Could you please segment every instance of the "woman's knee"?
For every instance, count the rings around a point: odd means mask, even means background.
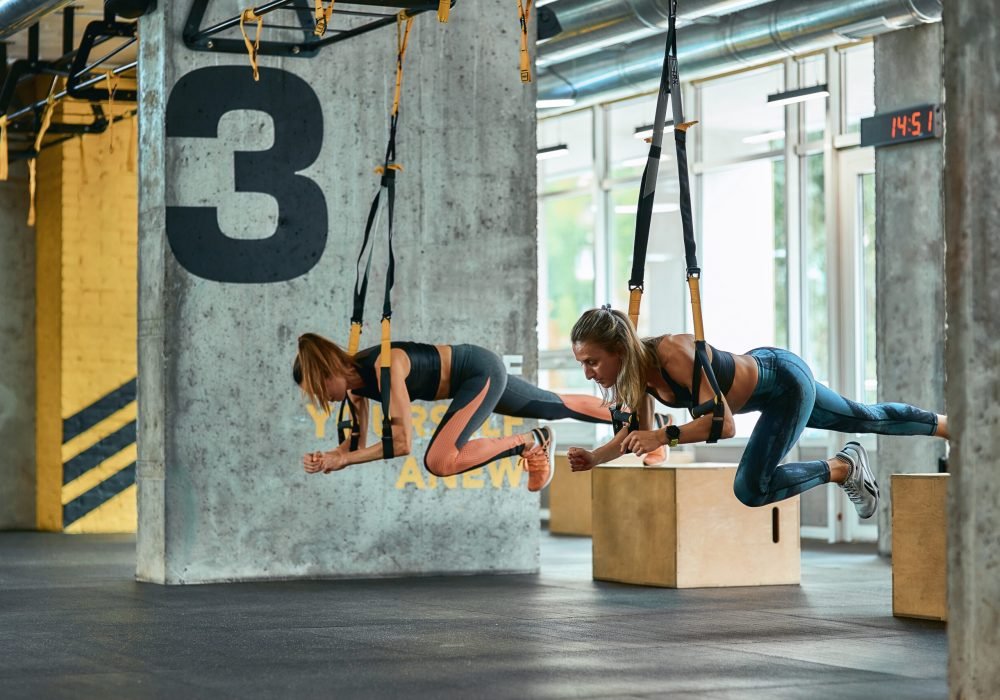
[[[746,506],[753,507],[758,507],[767,504],[769,499],[769,495],[759,487],[755,487],[747,483],[747,480],[737,474],[733,487],[734,493],[737,499]]]
[[[452,473],[448,469],[448,465],[444,459],[430,457],[425,453],[424,462],[424,466],[427,471],[438,477],[443,477],[448,476]]]

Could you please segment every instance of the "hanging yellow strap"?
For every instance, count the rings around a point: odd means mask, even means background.
[[[114,99],[117,89],[119,81],[118,76],[112,71],[106,71],[105,78],[107,83],[108,101],[108,117],[109,125],[113,124],[114,114]],[[114,134],[109,129],[109,153],[114,153]]]
[[[5,114],[0,117],[0,181],[7,181],[9,174],[8,147],[7,129],[8,120]]]
[[[316,25],[314,30],[314,34],[319,37],[323,36],[327,30],[333,11],[335,0],[330,0],[329,5],[324,7],[324,0],[315,0],[315,10],[314,10]]]
[[[451,4],[451,0],[439,0],[438,9],[438,19],[440,23],[448,23]]]
[[[40,152],[45,135],[51,123],[55,102],[54,96],[58,78],[54,80],[48,96],[46,102],[39,131],[34,142],[34,150],[36,155],[29,160],[29,209],[27,225],[34,226],[36,218],[35,201],[37,182],[37,156]]]
[[[263,22],[263,17],[256,14],[255,9],[251,7],[246,9],[241,13],[240,20],[240,27],[248,53],[253,72],[254,81],[259,81],[259,72],[257,59]],[[252,43],[245,29],[245,22],[252,22],[256,20],[257,26],[255,39]]]
[[[518,0],[518,7],[521,31],[520,60],[520,74],[521,82],[528,83],[532,81],[530,58],[528,50],[528,39],[527,22],[532,0]]]
[[[356,322],[352,322],[351,327],[348,348],[348,354],[353,357],[357,352],[359,347],[362,328],[361,323]]]
[[[642,294],[643,293],[642,289],[637,287],[630,292],[629,310],[628,314],[634,328],[638,329],[638,320]]]
[[[408,15],[404,10],[397,14],[397,45],[398,49],[397,60],[397,68],[394,99],[392,111],[392,117],[398,114],[401,92],[401,87],[403,75],[403,63],[408,43],[408,40],[413,21],[413,17]]]

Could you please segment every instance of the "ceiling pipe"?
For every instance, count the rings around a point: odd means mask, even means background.
[[[70,4],[71,0],[0,0],[0,40],[5,39],[21,31],[38,22],[43,16]]]
[[[689,26],[678,32],[678,60],[682,79],[690,80],[749,67],[866,38],[891,31],[941,20],[941,0],[776,0],[771,3],[724,17],[718,24]],[[630,44],[619,46],[575,60],[548,66],[539,78],[538,100],[575,99],[578,105],[628,92],[635,93],[655,88],[662,68],[665,36],[660,34]]]
[[[593,53],[611,45],[636,41],[667,30],[669,0],[560,0],[547,6],[558,18],[562,31],[551,39],[539,43],[536,65],[540,67],[569,60]],[[706,18],[725,15],[765,3],[770,0],[681,0],[678,4],[678,27]]]

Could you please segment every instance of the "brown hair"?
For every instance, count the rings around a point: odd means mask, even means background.
[[[628,317],[622,312],[606,306],[584,312],[572,328],[571,339],[572,343],[585,342],[595,344],[607,351],[620,355],[622,359],[622,367],[610,391],[600,387],[605,403],[626,405],[632,411],[638,410],[645,400],[647,382],[646,377],[649,369],[658,365],[656,350],[657,339],[640,339]]]
[[[330,403],[324,385],[326,379],[336,375],[344,375],[357,365],[353,360],[337,343],[317,334],[307,333],[300,336],[298,340],[298,351],[293,365],[292,376],[296,384],[300,386],[313,405],[327,415],[331,413]]]

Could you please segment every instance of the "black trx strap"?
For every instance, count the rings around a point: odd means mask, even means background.
[[[697,259],[686,152],[686,130],[697,122],[685,122],[683,111],[677,59],[676,20],[677,0],[669,0],[669,19],[666,48],[658,94],[650,149],[641,182],[634,240],[633,261],[629,288],[630,292],[629,315],[633,325],[637,326],[644,281],[644,270],[662,143],[662,133],[665,121],[667,101],[671,100],[680,195],[680,210],[684,241],[688,283],[691,295],[692,314],[694,323],[695,346],[691,414],[696,418],[711,412],[714,416],[707,442],[716,443],[721,435],[725,411],[723,396],[708,358],[701,311],[700,290],[700,270]],[[714,393],[714,397],[703,404],[697,404],[703,371]]]
[[[373,233],[377,228],[383,191],[385,195],[388,230],[388,263],[385,285],[381,326],[380,371],[380,400],[383,416],[381,437],[384,459],[394,458],[390,409],[391,385],[391,292],[394,282],[394,254],[392,245],[395,198],[395,174],[403,168],[396,161],[396,139],[403,64],[412,18],[404,12],[397,14],[397,68],[395,94],[390,121],[390,133],[383,165],[375,170],[381,176],[380,187],[373,200],[369,212],[362,246],[356,266],[356,277],[348,354],[355,355],[359,347],[367,288],[374,246]],[[358,448],[360,428],[353,403],[346,397],[338,415],[338,432],[341,443],[350,438],[352,451]],[[362,273],[362,264],[366,249],[369,253]],[[345,419],[345,411],[349,412],[350,420]]]

